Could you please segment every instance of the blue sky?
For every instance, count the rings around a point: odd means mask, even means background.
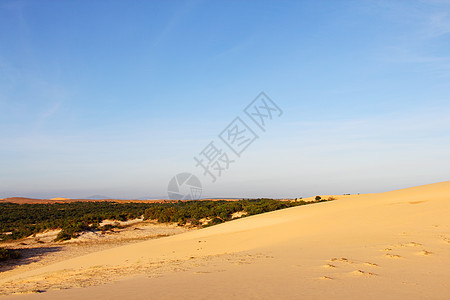
[[[319,194],[376,192],[448,180],[450,140],[450,1],[218,1],[1,1],[0,10],[0,197],[17,196],[48,197],[84,197],[94,194],[122,197],[166,196],[168,182],[176,174],[187,171],[198,176],[204,186],[204,197],[298,197]],[[266,132],[258,132],[259,137],[214,184],[196,165],[193,158],[227,126],[262,90],[283,109],[283,116],[273,119]]]

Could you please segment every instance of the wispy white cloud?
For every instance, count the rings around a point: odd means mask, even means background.
[[[192,0],[186,2],[177,9],[173,14],[169,20],[164,27],[156,37],[153,42],[153,46],[158,46],[165,41],[176,28],[181,24],[184,17],[186,15],[190,12],[199,4],[204,0]]]
[[[323,145],[323,141],[327,141],[327,149],[333,151],[340,149],[348,149],[373,150],[374,148],[383,149],[394,147],[404,148],[406,150],[407,146],[414,146],[416,149],[424,147],[430,148],[433,147],[446,146],[442,149],[449,149],[450,145],[450,119],[447,117],[450,112],[450,107],[440,107],[438,108],[430,107],[410,111],[398,112],[361,118],[355,117],[351,119],[344,120],[308,122],[301,121],[288,125],[292,128],[297,128],[296,136],[302,136],[301,147],[306,149],[317,150],[322,149]]]
[[[450,1],[428,0],[422,1],[408,1],[404,2],[384,1],[380,1],[370,2],[369,7],[365,10],[371,13],[376,13],[385,18],[394,26],[391,32],[392,38],[383,41],[377,50],[377,55],[380,61],[388,63],[413,64],[423,65],[426,69],[424,71],[433,71],[440,77],[446,78],[450,76],[450,56],[449,54],[435,49],[442,49],[441,43],[444,43],[450,33]]]
[[[52,103],[38,116],[38,119],[36,125],[37,129],[41,129],[45,124],[45,122],[53,116],[57,114],[63,102],[61,101],[56,101]]]
[[[440,37],[445,35],[450,34],[450,16],[448,12],[442,11],[441,12],[431,13],[428,15],[424,15],[425,20],[426,20],[422,31],[425,38],[433,38]]]

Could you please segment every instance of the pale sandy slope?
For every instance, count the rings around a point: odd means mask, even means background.
[[[245,218],[205,229],[156,240],[152,240],[95,253],[8,278],[12,283],[0,282],[2,291],[33,288],[48,290],[46,293],[10,296],[5,298],[18,299],[207,299],[215,298],[288,299],[450,299],[450,182],[441,183],[384,193],[349,197],[334,201],[298,207]],[[101,285],[88,286],[123,277],[127,278]],[[71,286],[79,286],[84,288],[63,289]]]

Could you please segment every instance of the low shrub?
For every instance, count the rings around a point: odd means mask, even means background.
[[[0,261],[5,261],[11,259],[17,259],[21,257],[21,255],[19,251],[10,249],[2,248],[0,248]]]

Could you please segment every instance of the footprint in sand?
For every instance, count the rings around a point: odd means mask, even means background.
[[[445,237],[447,236],[441,235],[440,236],[445,243],[450,243],[450,238]]]
[[[401,247],[413,247],[422,246],[422,244],[414,242],[408,242],[410,243],[400,244]]]
[[[362,270],[355,270],[357,271],[353,271],[352,274],[359,276],[370,277],[379,276],[376,274],[371,272],[367,272]]]
[[[367,262],[365,262],[364,265],[375,267],[379,267],[379,265],[375,263]]]
[[[386,257],[394,259],[399,259],[403,258],[399,255],[387,253],[388,254],[385,254]]]
[[[343,257],[339,258],[331,258],[327,261],[330,262],[335,263],[339,263],[354,264],[355,262],[347,258]]]
[[[322,280],[333,280],[333,278],[327,276],[323,276],[318,279]]]
[[[412,201],[408,203],[410,204],[420,204],[428,201],[426,200],[424,201]]]
[[[193,273],[196,274],[208,274],[212,272],[204,271],[197,271]]]
[[[433,253],[426,250],[423,250],[417,254],[424,256],[428,256],[432,254],[433,254]]]
[[[341,262],[346,263],[353,264],[353,262],[346,258],[342,257],[343,258],[332,258],[328,260],[331,262]]]
[[[414,242],[411,242],[406,245],[413,247],[422,246],[422,244]]]
[[[327,268],[331,269],[336,268],[336,266],[331,264],[327,264],[322,266],[325,268]]]

